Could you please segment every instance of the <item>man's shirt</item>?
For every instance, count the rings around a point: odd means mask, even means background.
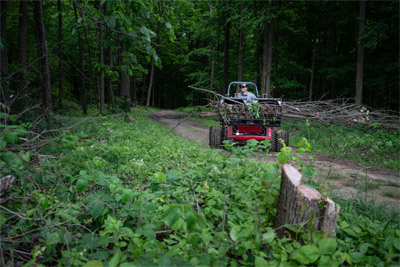
[[[254,100],[256,97],[253,93],[249,92],[246,93],[246,95],[241,92],[239,93],[239,97],[244,98],[246,99],[244,101],[246,105],[251,104]]]

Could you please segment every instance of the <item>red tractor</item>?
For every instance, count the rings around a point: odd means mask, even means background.
[[[285,130],[279,130],[275,129],[280,126],[282,110],[281,98],[268,98],[265,94],[261,97],[258,93],[258,89],[255,83],[249,82],[236,82],[229,83],[227,95],[218,103],[218,108],[220,115],[220,122],[221,126],[214,126],[210,127],[209,137],[210,147],[219,148],[223,145],[223,141],[226,140],[231,144],[245,145],[247,140],[254,139],[258,141],[262,141],[266,139],[270,140],[270,151],[279,152],[283,146],[282,141],[288,146],[289,144],[289,133]],[[243,84],[252,87],[255,93],[251,99],[243,95],[236,92],[232,97],[230,94],[232,88]]]

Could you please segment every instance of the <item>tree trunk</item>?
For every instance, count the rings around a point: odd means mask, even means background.
[[[264,23],[264,36],[263,57],[261,86],[261,90],[263,94],[267,94],[269,97],[271,90],[270,81],[272,61],[272,51],[273,29],[273,20],[274,19],[270,18],[272,11],[273,1],[269,1],[267,9],[265,15],[266,17]]]
[[[134,76],[132,76],[132,84],[131,86],[133,90],[132,89],[131,100],[136,106],[137,100],[137,91],[136,80]]]
[[[80,62],[81,82],[81,101],[84,115],[85,114],[87,114],[86,92],[85,78],[84,69],[84,62],[83,45],[80,30],[77,26],[78,42],[79,52],[80,58]],[[73,5],[74,9],[74,13],[76,21],[78,21],[78,18],[76,4],[74,0]]]
[[[42,93],[44,105],[49,112],[52,108],[51,90],[50,77],[49,63],[47,42],[46,38],[46,34],[44,26],[44,19],[42,5],[42,1],[34,1],[34,12],[35,22],[37,30],[39,42],[39,49],[40,53],[39,57],[41,58],[40,63],[40,69],[42,89]]]
[[[230,37],[230,33],[231,23],[230,21],[226,23],[224,39],[224,62],[223,81],[223,88],[221,88],[221,94],[224,95],[227,91],[228,87],[229,67],[229,53]]]
[[[28,20],[27,13],[28,5],[26,0],[21,0],[20,3],[19,18],[19,22],[18,45],[18,58],[20,66],[21,72],[20,79],[20,90],[21,92],[25,92],[28,88],[28,79],[26,61],[26,51],[27,29],[27,18]]]
[[[100,113],[103,114],[105,113],[105,104],[104,106],[105,100],[105,85],[104,74],[103,71],[100,75],[99,82],[99,86],[100,106]],[[101,66],[103,67],[104,63],[104,58],[103,39],[103,31],[102,22],[100,22],[99,25],[99,33],[100,41],[99,45],[100,61]]]
[[[296,169],[289,165],[286,164],[282,166],[282,173],[280,190],[280,194],[278,200],[277,212],[274,227],[277,228],[277,233],[280,237],[284,235],[285,231],[284,225],[290,225],[295,226],[302,225],[302,229],[306,231],[311,228],[312,232],[322,230],[325,236],[335,237],[336,233],[337,220],[339,215],[340,207],[335,207],[335,203],[328,198],[323,198],[321,194],[315,189],[307,185],[301,184],[301,175]]]
[[[121,81],[120,96],[123,97],[130,98],[130,80],[129,76],[125,71],[121,71]],[[129,67],[129,63],[127,58],[123,55],[126,53],[127,53],[125,41],[121,41],[122,57],[122,66],[126,67],[127,68]]]
[[[362,38],[365,32],[365,22],[366,4],[366,0],[360,0],[360,8],[359,29],[358,43],[357,60],[356,82],[356,91],[355,102],[358,106],[362,104],[363,89],[363,72],[364,50],[364,41],[360,39]]]
[[[243,81],[244,63],[244,29],[242,24],[241,27],[239,30],[239,40],[238,59],[238,81]],[[239,86],[238,85],[236,91],[238,94],[239,90]]]
[[[58,78],[59,92],[59,108],[62,109],[63,105],[63,73],[62,46],[62,17],[61,0],[57,0],[58,18],[58,64],[59,74]]]
[[[109,78],[109,96],[111,101],[112,107],[115,107],[115,99],[113,85],[113,80],[112,76],[110,77]],[[109,60],[109,67],[111,72],[113,72],[114,65],[113,62],[113,54],[111,48],[111,47],[108,48]]]
[[[214,79],[215,62],[215,47],[213,46],[212,50],[212,54],[211,69],[211,74],[210,89],[213,89]]]
[[[147,96],[146,107],[149,107],[150,106],[151,94],[152,89],[153,85],[154,73],[154,60],[152,61],[151,70],[150,79],[149,83],[148,92]]]
[[[3,0],[1,0],[0,3],[0,29],[1,39],[3,44],[3,48],[0,51],[0,70],[2,75],[4,75],[7,71],[8,73],[8,64],[7,43],[7,28],[6,21],[7,23],[6,16],[6,5],[7,1]]]
[[[97,83],[96,81],[95,83],[95,77],[93,69],[91,48],[89,43],[87,29],[86,24],[84,27],[84,32],[86,43],[87,48],[89,57],[89,67],[91,80],[91,84],[92,84],[94,88],[93,89],[95,97],[96,105],[98,107],[99,107],[98,103],[99,103],[98,99],[99,95],[99,87]],[[90,101],[90,105],[92,102],[92,97],[90,97],[89,99]],[[82,17],[81,14],[80,16]],[[90,90],[89,91],[90,93]]]
[[[313,92],[313,88],[314,72],[315,60],[316,44],[316,40],[314,40],[312,56],[311,73],[309,88],[309,101],[312,101]]]
[[[152,93],[153,93],[153,102],[152,100],[153,105],[151,106],[154,106],[154,93],[155,95],[154,88],[154,74],[155,70],[154,67],[155,63],[153,58],[152,62],[151,71],[150,82],[148,90],[146,106],[150,106],[150,102]],[[159,39],[159,37],[161,28],[161,24],[159,23],[157,24],[156,37],[156,43]],[[161,6],[159,6],[159,11],[162,11]]]
[[[335,64],[336,58],[336,54],[337,54],[336,49],[337,43],[336,38],[337,40],[336,23],[336,17],[333,17],[333,19],[330,23],[330,25],[328,47],[330,62],[330,67],[333,71],[336,67],[336,62]],[[337,81],[336,77],[332,77],[329,79],[330,85],[330,91],[331,99],[336,99],[337,97],[337,90],[336,81]],[[331,9],[334,10],[336,9],[336,1],[332,1],[330,2],[331,6]]]
[[[272,43],[273,39],[274,21],[272,18],[269,26],[268,37],[268,49],[267,64],[267,68],[266,87],[266,94],[269,96],[271,96],[271,82],[270,84],[271,79],[272,59],[272,53],[273,47]],[[271,2],[271,7],[273,6],[273,2]]]

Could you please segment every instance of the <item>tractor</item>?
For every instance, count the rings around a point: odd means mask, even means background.
[[[269,151],[274,152],[279,152],[283,146],[282,140],[288,147],[289,143],[289,133],[285,130],[279,130],[276,128],[280,127],[282,111],[282,102],[280,98],[271,98],[264,94],[259,96],[257,85],[251,82],[246,82],[234,81],[229,84],[227,94],[216,105],[220,115],[220,126],[214,126],[210,127],[209,136],[209,143],[211,148],[222,148],[224,140],[228,140],[229,144],[245,145],[247,140],[254,139],[258,141],[269,139]],[[249,104],[247,97],[236,92],[232,94],[233,88],[245,83],[253,92],[255,96]]]

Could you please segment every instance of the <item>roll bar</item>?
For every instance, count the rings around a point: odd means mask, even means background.
[[[257,85],[255,83],[251,82],[235,81],[234,81],[230,83],[228,87],[228,91],[226,95],[228,98],[230,95],[230,90],[231,86],[237,84],[246,83],[247,85],[251,85],[255,87],[256,91],[256,97],[259,97]]]

